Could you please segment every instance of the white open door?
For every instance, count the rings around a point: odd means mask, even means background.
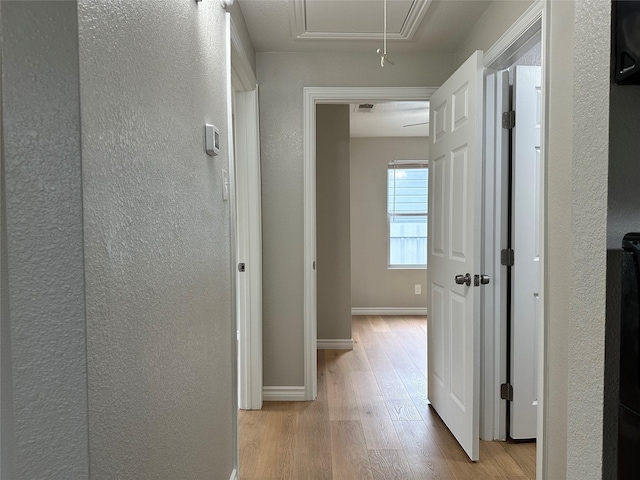
[[[540,154],[541,92],[541,69],[537,66],[516,66],[513,80],[513,108],[515,112],[515,123],[512,140],[513,157],[512,164],[512,247],[514,251],[514,261],[512,269],[511,334],[510,383],[513,389],[513,400],[510,406],[510,437],[514,439],[536,438],[537,418],[537,322],[540,306],[539,294],[540,288],[540,244],[541,165]]]
[[[482,181],[483,54],[477,50],[430,98],[429,243],[428,252],[428,394],[430,402],[471,459],[478,460],[479,450],[480,320],[480,276]]]

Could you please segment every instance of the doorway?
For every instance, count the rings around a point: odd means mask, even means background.
[[[339,104],[414,101],[427,101],[435,89],[419,87],[386,87],[382,88],[360,87],[305,87],[304,93],[304,212],[304,369],[305,400],[314,400],[317,396],[317,362],[316,358],[317,342],[317,284],[316,263],[317,259],[316,238],[316,104]]]
[[[316,244],[318,349],[353,349],[351,315],[426,315],[426,246],[427,214],[428,102],[378,102],[349,104],[319,104],[316,109]]]
[[[539,63],[541,82],[535,87],[540,98],[537,124],[540,142],[536,152],[539,160],[537,186],[531,191],[538,196],[533,200],[538,212],[544,212],[546,207],[544,178],[546,169],[545,156],[545,94],[545,48],[548,38],[544,33],[545,26],[544,5],[534,4],[488,52],[485,56],[486,75],[485,146],[485,205],[494,205],[485,212],[483,239],[485,244],[484,268],[493,274],[493,288],[486,290],[482,300],[484,317],[495,320],[484,323],[482,337],[484,346],[483,367],[484,382],[482,392],[481,438],[505,440],[511,432],[510,419],[507,415],[507,405],[513,401],[500,398],[512,396],[507,385],[514,372],[506,370],[516,351],[511,345],[512,331],[508,330],[508,316],[513,316],[512,307],[507,301],[507,290],[512,287],[507,266],[501,263],[510,263],[509,253],[505,259],[502,251],[509,246],[509,236],[513,234],[509,224],[513,214],[509,209],[510,198],[509,183],[510,176],[508,154],[511,148],[509,131],[502,128],[503,114],[511,110],[510,90],[498,88],[500,81],[509,85],[509,68],[531,62],[531,54],[538,58],[533,63]],[[544,387],[546,357],[545,352],[545,325],[543,289],[544,269],[544,223],[541,219],[535,226],[538,230],[532,237],[537,243],[539,286],[531,295],[536,294],[532,328],[529,332],[528,347],[530,351],[527,366],[530,370],[530,385],[534,384],[535,398],[531,398],[530,406],[534,407],[537,460],[536,465],[539,478],[544,477],[545,468],[544,459],[544,398],[546,393]],[[531,207],[531,216],[536,216]],[[532,438],[530,433],[523,438]]]
[[[485,345],[496,345],[491,359],[485,350],[486,379],[483,397],[485,414],[481,431],[483,438],[533,440],[537,437],[541,375],[539,357],[543,342],[540,335],[542,318],[541,303],[542,220],[539,213],[543,210],[543,156],[541,151],[542,89],[542,50],[540,25],[523,40],[519,49],[495,68],[488,70],[485,84],[487,101],[485,146],[487,162],[485,202],[494,204],[494,212],[488,212],[488,223],[495,227],[486,229],[484,239],[487,246],[486,267],[493,270],[494,288],[484,298],[485,314],[495,315],[495,324],[487,324],[484,334]]]

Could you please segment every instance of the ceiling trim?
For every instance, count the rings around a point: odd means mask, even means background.
[[[542,0],[536,0],[507,30],[485,53],[484,58],[484,65],[488,68],[495,69],[506,68],[521,49],[530,47],[537,42],[537,35],[541,32],[542,26],[542,20],[544,4]],[[532,39],[536,40],[531,44]]]
[[[316,40],[320,39],[343,40],[379,40],[383,38],[383,33],[357,32],[308,32],[306,29],[306,0],[290,0],[290,22],[292,35],[296,39],[312,39]],[[421,23],[430,5],[432,0],[414,0],[403,25],[399,33],[391,33],[387,32],[387,39],[392,40],[402,40],[407,41],[412,39]]]

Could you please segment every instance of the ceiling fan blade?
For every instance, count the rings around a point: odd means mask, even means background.
[[[417,123],[411,124],[403,125],[403,127],[408,127],[422,125],[426,125],[430,123],[428,122],[419,122],[421,123]]]

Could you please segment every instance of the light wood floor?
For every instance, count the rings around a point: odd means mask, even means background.
[[[354,351],[324,350],[318,351],[318,399],[313,402],[266,402],[261,411],[241,411],[239,417],[240,459],[240,480],[263,480],[280,479],[303,480],[418,480],[441,479],[463,480],[470,479],[535,479],[535,443],[515,444],[499,442],[480,442],[480,462],[471,462],[432,408],[428,407],[426,395],[426,317],[400,317],[356,316],[353,320]]]

